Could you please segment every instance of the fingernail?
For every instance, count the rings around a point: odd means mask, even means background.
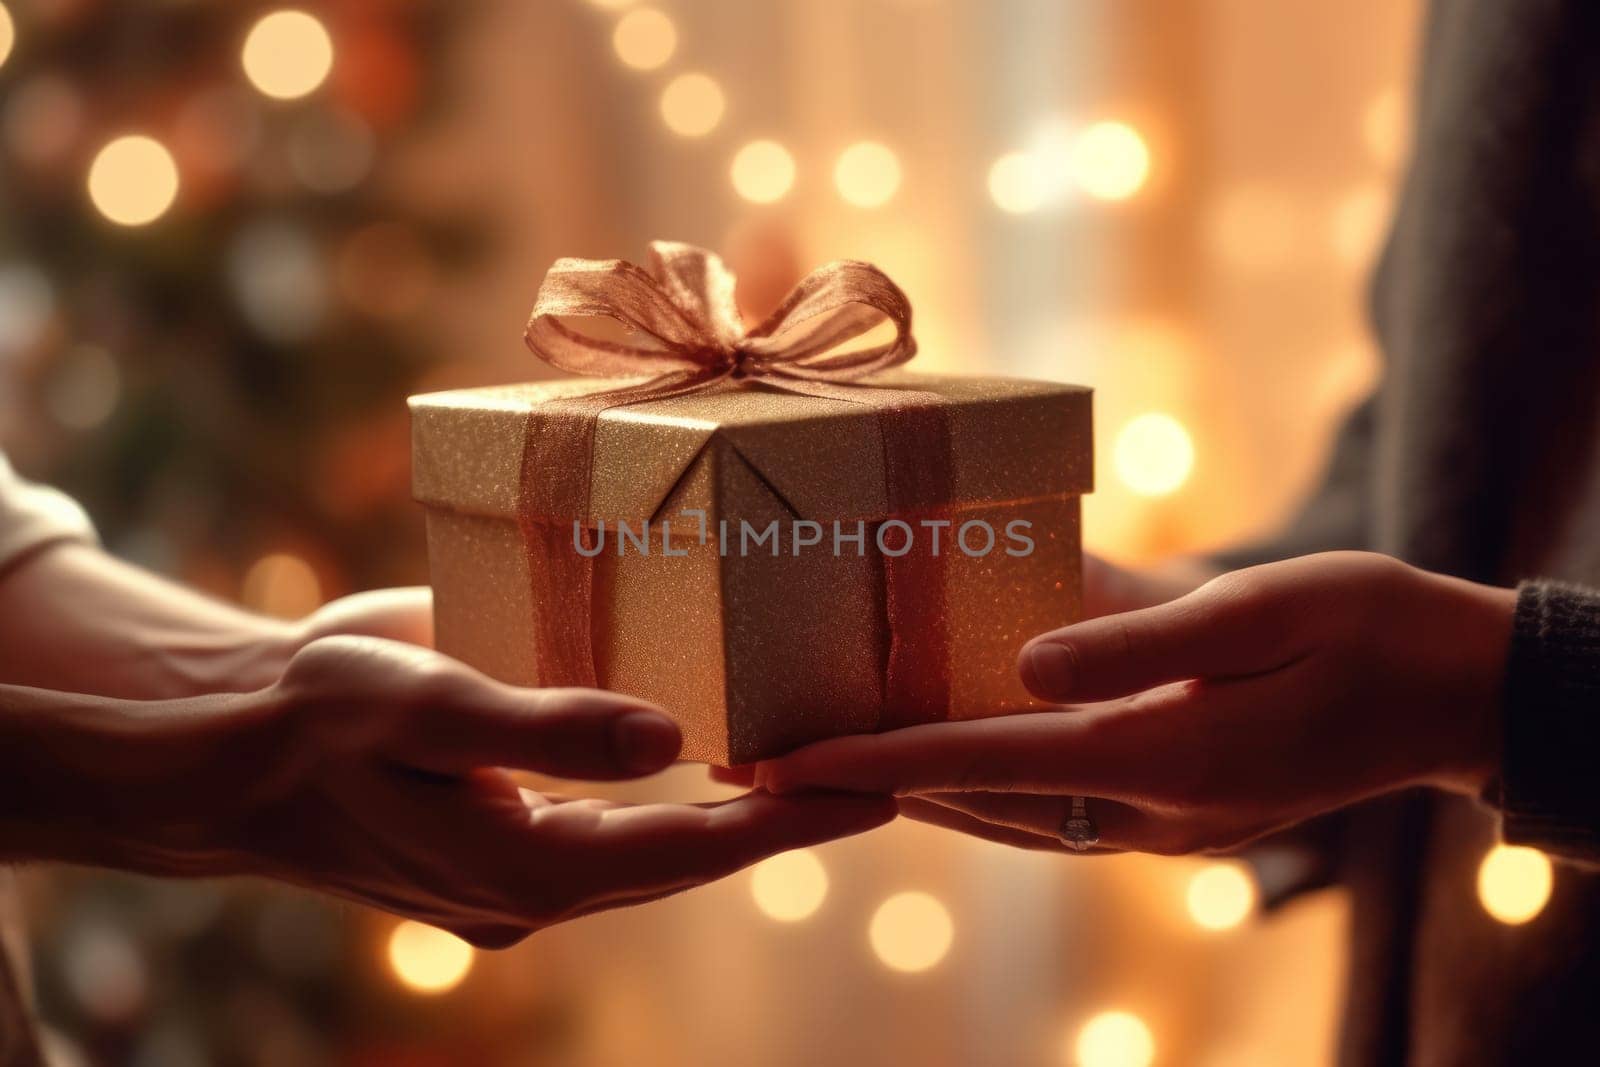
[[[613,724],[613,746],[619,762],[624,768],[635,773],[648,773],[665,767],[677,757],[681,743],[681,735],[677,724],[662,714],[643,711],[634,711],[623,714]]]
[[[1041,642],[1025,650],[1020,667],[1020,674],[1026,688],[1037,696],[1049,699],[1063,696],[1069,693],[1074,680],[1075,659],[1070,650],[1064,645],[1053,642]]]

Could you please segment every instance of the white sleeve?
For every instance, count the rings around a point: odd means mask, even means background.
[[[52,541],[73,540],[92,542],[96,540],[94,529],[83,509],[69,497],[59,491],[25,481],[16,474],[3,454],[0,454],[0,571],[23,554]]]

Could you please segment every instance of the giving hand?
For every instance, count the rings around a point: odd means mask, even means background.
[[[777,793],[814,787],[895,793],[908,815],[1007,843],[1057,850],[1072,795],[1086,796],[1103,849],[1177,853],[1230,848],[1267,832],[1375,794],[1419,783],[1476,795],[1498,766],[1499,703],[1516,593],[1420,571],[1383,556],[1332,552],[1234,572],[1168,603],[1082,622],[1032,640],[1018,661],[1025,685],[1040,698],[1073,703],[1048,712],[930,725],[826,741],[760,766],[755,779]]]

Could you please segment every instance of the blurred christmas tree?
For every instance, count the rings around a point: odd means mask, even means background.
[[[399,200],[385,166],[439,104],[443,35],[462,14],[461,5],[410,0],[348,0],[299,11],[274,11],[254,5],[43,0],[16,11],[14,41],[0,75],[0,407],[1,443],[23,469],[61,485],[85,501],[112,548],[219,592],[287,613],[343,589],[422,578],[415,520],[408,505],[405,394],[430,359],[413,328],[434,277],[471,254],[472,230],[460,219],[425,218]]]
[[[466,12],[447,0],[341,0],[286,12],[244,3],[39,0],[0,8],[0,443],[19,467],[80,497],[113,550],[232,598],[288,615],[347,589],[425,579],[420,533],[409,499],[407,394],[433,362],[418,326],[435,279],[475,256],[476,220],[422,214],[393,188],[391,162],[440,107],[445,39]],[[285,890],[146,882],[102,875],[54,874],[34,912],[41,1007],[94,1064],[175,1067],[193,1064],[355,1062],[374,1007],[351,1002],[347,971],[373,947],[341,909]]]

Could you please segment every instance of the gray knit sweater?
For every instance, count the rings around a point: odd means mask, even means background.
[[[1322,486],[1282,538],[1226,557],[1236,564],[1336,547],[1382,551],[1431,570],[1521,589],[1504,700],[1504,756],[1499,780],[1482,805],[1419,791],[1393,796],[1314,821],[1270,843],[1258,855],[1273,900],[1329,882],[1347,887],[1353,904],[1342,1065],[1515,1065],[1600,1062],[1600,669],[1600,248],[1600,5],[1591,0],[1434,0],[1427,18],[1413,161],[1372,294],[1373,321],[1386,359],[1381,388],[1343,428]],[[1498,839],[1536,846],[1558,859],[1553,896],[1532,922],[1509,928],[1486,916],[1475,896],[1475,872],[1483,855]]]

